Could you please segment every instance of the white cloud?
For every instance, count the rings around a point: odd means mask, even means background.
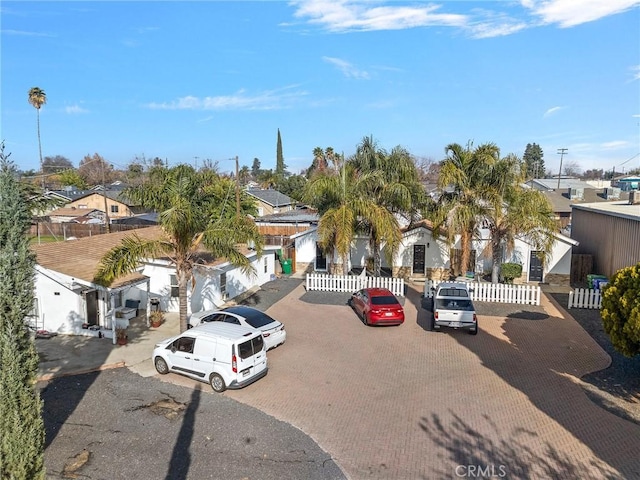
[[[4,35],[22,36],[45,37],[55,37],[55,35],[39,32],[26,31],[18,30],[5,29],[0,31]]]
[[[614,150],[622,148],[630,147],[630,143],[626,141],[611,141],[609,142],[605,142],[600,144],[600,148],[607,150]]]
[[[247,94],[243,89],[232,95],[208,97],[185,96],[170,102],[153,102],[145,106],[152,109],[175,110],[275,110],[289,107],[307,94],[306,92],[298,90],[292,90],[297,86],[290,86],[278,90],[266,91],[260,93],[252,96]]]
[[[293,1],[289,3],[296,7],[295,16],[299,18],[308,18],[310,23],[319,25],[330,31],[338,32],[353,31],[394,30],[427,26],[464,26],[468,20],[465,15],[441,13],[437,12],[440,7],[432,4],[423,6],[372,6],[372,3],[359,0],[309,0],[307,1]]]
[[[349,78],[362,79],[370,79],[368,72],[360,70],[355,67],[350,63],[344,60],[338,58],[332,57],[327,57],[325,56],[321,58],[326,62],[331,64],[338,68],[345,76]]]
[[[557,113],[561,110],[565,109],[567,107],[561,106],[554,106],[556,107],[549,108],[543,115],[545,118],[553,115]]]
[[[612,15],[618,14],[638,6],[640,2],[639,0],[579,0],[522,0],[521,3],[524,7],[530,10],[533,15],[540,17],[544,24],[557,24],[561,27],[566,28],[597,20]]]
[[[513,2],[491,2],[492,8],[502,8],[502,11],[474,7],[468,14],[443,12],[442,5],[413,3],[401,6],[399,2],[387,1],[388,5],[384,5],[384,1],[346,0],[293,0],[288,3],[295,8],[294,17],[331,32],[340,32],[386,30],[395,30],[424,27],[456,27],[476,38],[486,38],[510,35],[525,29],[541,25],[556,24],[563,28],[570,27],[627,11],[640,5],[640,0],[520,0],[520,9]],[[463,2],[447,2],[446,7],[460,9]],[[518,15],[517,19],[511,15]]]
[[[81,114],[90,112],[88,110],[83,108],[76,104],[77,105],[66,106],[65,109],[65,113],[70,114]]]
[[[636,65],[636,66],[631,67],[631,69],[633,73],[633,80],[640,80],[640,65]]]

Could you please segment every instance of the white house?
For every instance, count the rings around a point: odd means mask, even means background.
[[[111,248],[120,244],[123,238],[134,233],[144,239],[156,239],[162,235],[161,227],[150,227],[131,231],[99,235],[70,241],[42,244],[33,247],[37,257],[35,288],[36,303],[31,321],[35,328],[65,334],[80,334],[97,336],[103,329],[108,333],[143,311],[147,313],[156,306],[164,311],[178,311],[177,284],[174,266],[166,259],[149,259],[141,263],[138,271],[117,280],[109,287],[98,285],[93,280],[101,258]],[[215,259],[203,252],[194,271],[195,283],[188,288],[188,310],[195,311],[212,308],[272,279],[274,274],[274,253],[268,251],[259,258],[254,250],[246,249],[242,252],[250,259],[256,275],[247,275],[224,259]]]
[[[381,265],[397,277],[442,279],[448,277],[451,266],[451,251],[460,248],[459,238],[451,248],[442,236],[435,238],[430,222],[423,221],[415,225],[403,229],[401,245],[390,266],[386,260],[383,246],[381,254]],[[523,264],[523,274],[519,281],[528,282],[544,282],[554,284],[568,284],[570,279],[571,250],[578,242],[558,232],[548,263],[543,266],[534,248],[523,238],[516,239],[513,252],[503,261]],[[311,271],[324,272],[328,271],[328,260],[322,252],[317,242],[317,227],[290,236],[295,246],[296,268],[300,271]],[[491,272],[492,261],[488,230],[484,230],[482,238],[472,242],[472,259],[475,263],[475,273],[480,274]],[[365,267],[371,254],[367,237],[358,236],[353,241],[349,262],[349,269],[356,267]],[[334,255],[334,262],[341,261]]]

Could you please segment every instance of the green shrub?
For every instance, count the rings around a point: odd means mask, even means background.
[[[502,263],[500,269],[500,275],[504,282],[505,283],[511,284],[515,278],[519,278],[522,273],[522,265],[515,263]]]
[[[603,294],[601,305],[601,314],[604,330],[608,334],[615,349],[627,357],[631,357],[640,353],[640,263],[634,266],[624,268],[616,272],[607,285],[602,288]]]

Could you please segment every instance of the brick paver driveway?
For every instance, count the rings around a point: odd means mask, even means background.
[[[480,334],[474,337],[462,332],[431,333],[421,327],[429,313],[419,307],[419,294],[411,289],[405,307],[407,321],[400,327],[375,328],[363,326],[346,305],[315,305],[305,302],[302,285],[267,311],[285,323],[288,335],[286,344],[269,352],[270,375],[248,388],[223,394],[260,409],[303,430],[329,452],[351,479],[532,478],[640,478],[640,426],[608,413],[590,401],[575,380],[585,373],[606,367],[610,359],[574,320],[561,319],[553,308],[547,309],[549,316],[537,314],[528,319],[480,316]]]

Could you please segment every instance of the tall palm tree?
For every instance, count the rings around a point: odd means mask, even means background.
[[[345,163],[337,173],[328,172],[314,176],[306,185],[303,197],[306,202],[317,208],[320,216],[318,227],[318,236],[320,245],[324,252],[331,255],[335,251],[341,259],[344,274],[348,274],[350,250],[355,234],[364,223],[374,226],[379,233],[379,238],[388,244],[390,253],[394,251],[401,240],[397,221],[391,212],[383,206],[370,201],[367,192],[373,188],[378,188],[381,177],[379,173],[359,173],[350,163]]]
[[[31,105],[37,110],[37,132],[39,148],[40,169],[43,176],[42,179],[42,185],[44,189],[44,176],[43,161],[41,145],[40,124],[39,118],[39,114],[41,107],[47,102],[46,94],[43,90],[38,87],[32,87],[28,93],[28,100]]]
[[[461,256],[459,265],[452,265],[453,272],[457,274],[468,271],[470,264],[471,245],[473,238],[478,235],[480,222],[485,212],[486,207],[483,197],[486,188],[485,179],[489,166],[495,163],[499,157],[499,151],[497,146],[491,143],[483,144],[474,149],[471,142],[464,147],[456,143],[448,145],[445,149],[446,159],[442,162],[438,182],[438,186],[441,192],[434,218],[434,231],[436,235],[444,225],[450,245],[454,242],[457,235],[460,235]]]
[[[543,262],[550,254],[558,228],[558,224],[553,217],[553,208],[543,193],[537,190],[523,188],[521,185],[524,180],[525,172],[519,158],[514,155],[508,155],[492,165],[486,177],[488,187],[485,191],[485,196],[488,203],[488,207],[485,212],[485,219],[489,225],[491,236],[492,264],[492,283],[498,283],[501,264],[503,260],[503,254],[513,251],[516,237],[523,236],[538,251],[542,252]]]
[[[238,244],[252,242],[259,256],[262,251],[262,238],[254,222],[245,215],[248,203],[244,203],[243,214],[237,215],[233,203],[234,182],[217,176],[213,171],[196,172],[190,165],[180,165],[171,169],[157,168],[153,170],[148,183],[127,189],[124,194],[136,203],[159,212],[159,222],[163,232],[162,238],[155,240],[143,239],[134,234],[123,239],[122,243],[107,252],[101,260],[95,279],[98,283],[108,286],[117,278],[134,271],[144,258],[166,257],[175,265],[179,295],[180,330],[185,331],[187,327],[187,286],[189,281],[193,281],[193,269],[200,259],[203,251],[215,257],[223,257],[247,274],[254,272],[247,257],[239,251]]]
[[[370,187],[366,193],[371,202],[384,207],[395,216],[404,217],[410,224],[417,220],[428,204],[428,198],[420,182],[417,170],[409,152],[400,146],[395,147],[389,154],[384,150],[379,148],[372,137],[364,137],[354,156],[349,160],[359,172],[377,173],[378,184]],[[364,229],[369,234],[369,246],[373,261],[373,274],[379,276],[381,272],[381,249],[383,236],[389,238],[389,233],[381,234],[374,224],[363,218]],[[393,236],[393,242],[386,244],[385,252],[387,256],[388,264],[392,262],[400,242],[399,225],[397,219],[394,225],[382,225],[386,228],[394,228],[398,233]]]

